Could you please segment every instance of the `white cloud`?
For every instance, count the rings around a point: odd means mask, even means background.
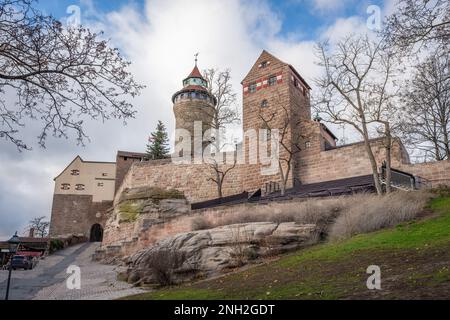
[[[326,11],[334,10],[338,8],[342,8],[345,4],[346,1],[342,0],[313,0],[313,2],[315,9]]]
[[[329,39],[331,43],[335,43],[344,38],[353,34],[361,34],[366,33],[369,31],[367,27],[366,22],[362,18],[357,16],[345,18],[340,18],[336,20],[334,24],[330,26],[323,32],[321,36],[322,40],[325,39]]]

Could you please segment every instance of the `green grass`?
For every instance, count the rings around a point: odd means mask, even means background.
[[[351,298],[358,294],[357,298],[375,298],[374,293],[369,292],[365,286],[367,266],[376,262],[383,265],[384,275],[398,279],[396,282],[388,283],[391,287],[384,297],[395,298],[415,297],[428,288],[430,291],[429,295],[440,297],[440,289],[448,292],[449,288],[441,289],[450,282],[450,272],[448,266],[443,266],[442,261],[450,260],[450,197],[442,197],[430,201],[429,208],[435,213],[435,217],[401,224],[394,228],[357,236],[344,241],[323,244],[288,255],[274,262],[213,280],[166,289],[158,290],[132,297],[128,299],[189,299],[193,300],[214,299],[328,299]]]

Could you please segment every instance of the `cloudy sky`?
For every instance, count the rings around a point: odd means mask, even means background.
[[[148,86],[142,95],[133,101],[138,112],[137,116],[124,127],[120,121],[86,123],[90,142],[83,147],[76,145],[75,140],[48,138],[46,150],[36,146],[39,123],[27,122],[21,137],[28,144],[33,146],[33,150],[20,153],[14,146],[0,140],[0,239],[7,238],[17,230],[22,233],[31,217],[50,216],[54,179],[77,154],[86,160],[114,161],[117,150],[144,151],[148,134],[154,129],[157,121],[162,119],[171,133],[174,127],[171,99],[172,94],[180,89],[182,80],[192,70],[194,53],[200,52],[199,67],[231,68],[235,90],[241,94],[240,82],[264,48],[286,62],[291,63],[310,84],[320,71],[314,63],[313,45],[316,41],[329,38],[334,40],[354,32],[369,32],[366,23],[370,15],[366,10],[372,5],[379,6],[383,15],[392,10],[393,0],[362,1],[352,0],[242,0],[134,0],[130,1],[122,0],[39,0],[39,8],[64,22],[73,18],[79,8],[81,23],[95,30],[104,30],[112,45],[118,48],[133,63],[132,70],[137,80]]]

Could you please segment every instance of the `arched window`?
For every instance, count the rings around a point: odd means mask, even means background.
[[[269,105],[267,100],[265,98],[261,103],[261,108],[267,108]]]

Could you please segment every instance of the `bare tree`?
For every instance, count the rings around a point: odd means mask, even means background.
[[[403,97],[402,101],[405,116],[402,125],[402,131],[410,146],[427,154],[431,154],[433,159],[438,161],[446,159],[450,159],[450,144],[449,140],[450,128],[450,58],[444,51],[428,57],[425,61],[414,68],[414,75],[412,79],[407,81],[402,95]]]
[[[58,137],[68,137],[69,131],[76,133],[78,143],[82,143],[87,137],[83,125],[85,119],[99,119],[104,120],[112,118],[126,119],[134,116],[135,112],[132,105],[127,99],[139,95],[143,86],[136,83],[128,69],[130,63],[124,60],[117,49],[110,48],[108,42],[100,39],[98,35],[81,26],[66,28],[57,20],[40,12],[33,7],[34,0],[1,0],[0,5],[0,97],[0,137],[16,145],[19,150],[30,149],[20,137],[20,129],[25,126],[25,119],[41,121],[42,130],[38,137],[39,145],[44,147],[48,134]]]
[[[227,145],[222,138],[225,132],[227,125],[238,123],[240,122],[240,114],[237,105],[237,96],[232,87],[231,74],[230,70],[221,71],[217,69],[209,69],[204,71],[203,77],[207,80],[209,93],[216,98],[217,102],[213,110],[211,128],[215,131],[214,135],[214,139],[210,142],[213,152],[219,154],[223,152]],[[217,185],[217,193],[219,198],[223,198],[223,185],[228,174],[235,169],[237,162],[235,155],[233,164],[223,165],[222,161],[218,160],[213,157],[208,161],[211,176],[207,179],[213,182]],[[206,108],[203,112],[210,112]]]
[[[317,56],[319,60],[319,65],[323,67],[324,73],[320,78],[316,79],[316,83],[320,90],[315,102],[315,107],[317,111],[325,116],[328,121],[340,125],[348,125],[352,127],[362,136],[368,158],[370,162],[376,189],[378,194],[382,194],[381,180],[378,171],[378,167],[371,144],[371,131],[376,130],[381,123],[384,129],[384,134],[387,138],[386,148],[389,164],[392,139],[390,124],[393,118],[392,114],[393,106],[392,100],[395,94],[391,92],[393,75],[393,64],[392,59],[386,52],[382,51],[380,43],[369,40],[367,36],[352,36],[338,42],[333,52],[327,42],[317,44]],[[391,181],[387,181],[389,191]]]
[[[281,97],[279,94],[274,97],[274,102],[276,105],[275,111],[267,115],[264,114],[264,112],[260,112],[259,117],[262,121],[264,126],[268,131],[268,136],[271,140],[271,144],[275,144],[276,148],[279,152],[278,164],[281,181],[281,194],[285,195],[286,192],[290,174],[293,169],[293,164],[295,157],[301,150],[301,141],[302,137],[299,131],[302,120],[300,116],[290,108],[290,106],[282,101]],[[273,134],[273,130],[278,130],[278,135]]]
[[[388,17],[386,25],[382,32],[389,45],[394,46],[405,52],[418,47],[428,46],[433,43],[435,44],[447,46],[450,39],[450,3],[446,0],[399,0],[397,3],[397,11]]]
[[[212,172],[210,178],[208,178],[208,181],[211,181],[215,183],[217,187],[217,193],[219,198],[223,198],[223,185],[226,178],[229,173],[236,168],[237,162],[236,156],[234,162],[232,165],[224,165],[226,164],[221,165],[217,160],[212,160],[209,165]]]
[[[235,124],[240,123],[240,115],[237,102],[237,96],[233,89],[232,85],[231,70],[227,68],[224,72],[217,69],[207,69],[202,73],[208,84],[208,92],[217,99],[217,103],[214,109],[212,128],[219,130],[230,124]]]
[[[41,216],[43,217],[38,217],[34,218],[29,222],[28,231],[32,229],[34,230],[34,235],[37,237],[43,238],[47,236],[49,231],[50,223],[45,216]]]

